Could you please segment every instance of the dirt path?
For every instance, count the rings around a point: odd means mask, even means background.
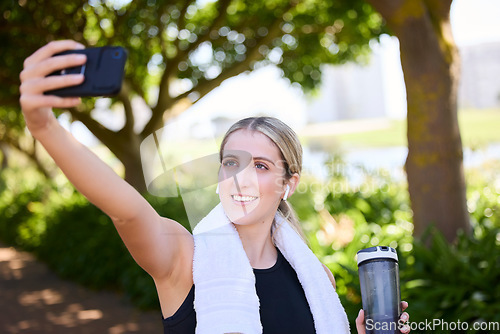
[[[31,254],[19,251],[0,243],[0,333],[50,333],[54,334],[91,333],[104,334],[139,333],[143,334],[153,333],[157,334],[162,333],[161,315],[159,311],[143,312],[139,311],[119,296],[113,293],[90,291],[74,283],[62,280],[53,273],[43,264],[37,262]]]

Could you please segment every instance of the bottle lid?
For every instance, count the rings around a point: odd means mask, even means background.
[[[385,246],[377,246],[364,249],[357,252],[357,260],[358,266],[365,261],[377,259],[392,259],[398,262],[398,257],[395,249],[391,247]]]

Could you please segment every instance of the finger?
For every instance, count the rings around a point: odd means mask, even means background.
[[[409,325],[407,324],[404,325],[400,327],[400,331],[401,333],[405,333],[405,334],[410,332],[411,329]]]
[[[358,334],[365,334],[366,332],[365,326],[364,323],[364,312],[362,308],[359,312],[357,317],[355,321],[356,327]]]
[[[33,79],[22,83],[20,87],[20,94],[41,94],[46,91],[72,86],[80,84],[84,81],[84,74],[72,74],[70,75],[66,75],[52,76],[40,78]]]
[[[401,305],[400,303],[401,307],[402,311],[403,311],[408,307],[408,303],[405,301],[401,301]]]
[[[408,323],[407,323],[409,320],[409,315],[407,312],[403,312],[400,317],[400,324],[402,324],[402,326],[400,328],[401,333],[409,333],[410,331],[410,327]]]
[[[21,106],[23,110],[36,110],[42,108],[50,107],[61,108],[61,109],[74,107],[78,105],[82,100],[78,97],[60,97],[53,95],[36,95],[26,94],[21,96],[20,101]]]
[[[38,66],[30,66],[26,68],[21,72],[20,77],[21,82],[27,81],[31,78],[44,77],[58,70],[83,65],[86,61],[87,57],[83,54],[71,54],[69,55],[64,55],[51,57],[43,60],[36,64]]]
[[[66,50],[81,49],[85,48],[85,46],[75,41],[71,40],[59,40],[50,42],[36,51],[31,56],[26,59],[24,63],[24,67],[26,68],[35,64],[46,58],[50,57],[55,54]]]

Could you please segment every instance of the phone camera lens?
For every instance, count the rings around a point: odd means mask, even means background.
[[[122,52],[119,50],[117,50],[113,52],[112,56],[114,59],[118,59],[121,58]]]

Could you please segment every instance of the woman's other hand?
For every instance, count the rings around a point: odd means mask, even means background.
[[[356,326],[358,334],[366,334],[364,312],[362,308],[359,312],[358,316],[356,319]],[[400,329],[401,333],[405,333],[405,334],[410,332],[410,327],[406,323],[409,319],[409,315],[407,312],[403,312],[401,315],[399,324],[397,325],[403,324],[405,324],[398,328]],[[408,303],[406,301],[402,301],[401,303],[401,307],[403,311],[408,307]]]

